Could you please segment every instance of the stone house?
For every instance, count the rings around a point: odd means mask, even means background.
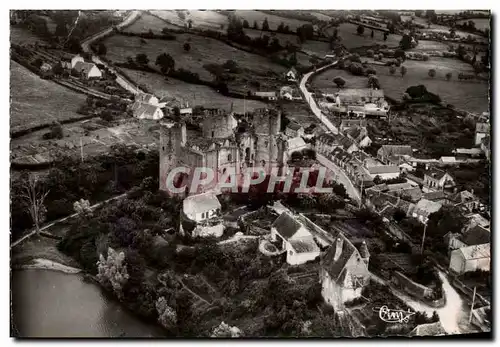
[[[400,176],[400,170],[398,166],[394,165],[379,165],[377,166],[371,166],[367,168],[368,170],[369,175],[373,178],[377,176],[384,180],[396,178]]]
[[[155,96],[151,94],[147,93],[139,93],[135,95],[135,101],[138,101],[144,103],[161,106],[165,106],[164,105],[160,105],[159,99]]]
[[[440,203],[432,201],[425,199],[421,199],[413,208],[410,213],[411,216],[418,219],[422,224],[427,224],[429,216],[433,213],[439,211],[442,206]]]
[[[278,249],[286,252],[286,260],[289,265],[299,265],[315,259],[320,256],[320,249],[316,243],[313,234],[307,229],[305,225],[301,223],[295,218],[287,212],[283,212],[273,223],[271,227],[271,241],[276,244]]]
[[[378,159],[385,164],[392,164],[399,165],[404,159],[412,156],[412,147],[407,145],[383,145],[377,152],[377,159]]]
[[[445,171],[435,168],[431,168],[424,173],[424,179],[423,183],[425,188],[430,191],[443,190],[449,189],[455,187],[455,182],[452,176]]]
[[[366,128],[368,122],[364,119],[343,119],[339,127],[339,131],[343,133],[348,130],[352,128],[356,128],[358,127],[362,128]]]
[[[485,271],[490,271],[490,243],[465,247],[464,247],[451,251],[449,269],[455,273],[460,274],[468,272],[473,272],[478,270]]]
[[[362,243],[359,250],[341,233],[339,233],[334,243],[326,251],[321,260],[321,264],[319,276],[322,287],[321,294],[326,303],[333,307],[335,311],[339,312],[345,310],[345,303],[360,297],[363,289],[369,283],[370,275],[368,270],[369,258],[370,256],[365,242]]]
[[[274,92],[270,92],[258,91],[253,93],[255,94],[254,95],[261,98],[266,100],[273,101],[277,100],[277,93],[273,91]]]
[[[361,127],[353,127],[346,131],[345,130],[346,135],[353,140],[354,140],[359,148],[363,148],[368,147],[372,144],[372,141],[368,135],[368,132],[365,126],[364,128]]]
[[[299,77],[299,75],[295,67],[292,67],[291,69],[286,72],[285,77],[288,81],[297,81],[297,80]]]
[[[474,211],[478,209],[480,205],[480,202],[478,198],[474,195],[474,191],[469,191],[465,190],[455,194],[455,195],[451,197],[451,201],[453,202],[455,206],[469,213]]]
[[[464,234],[450,232],[445,235],[445,239],[447,240],[449,250],[454,250],[465,247],[478,245],[483,244],[490,243],[491,237],[490,230],[481,226],[477,225],[476,226],[467,230],[462,233]]]

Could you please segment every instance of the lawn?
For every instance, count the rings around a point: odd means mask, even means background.
[[[266,107],[268,104],[254,100],[249,100],[237,99],[224,96],[207,86],[192,84],[170,78],[167,81],[164,77],[154,73],[140,72],[133,70],[122,68],[128,75],[137,82],[146,85],[150,90],[154,90],[157,96],[161,97],[166,96],[172,96],[179,100],[188,101],[190,106],[203,106],[207,108],[220,108],[229,111],[233,103],[233,110],[237,113],[243,113],[244,110],[249,111],[258,108]]]
[[[11,131],[16,131],[56,121],[81,117],[76,111],[86,99],[85,95],[74,92],[63,87],[53,82],[42,79],[12,60],[10,66],[10,80],[11,84],[10,93],[11,104],[10,111],[10,121]]]
[[[175,25],[184,27],[190,19],[191,21],[192,27],[202,29],[207,29],[219,31],[224,31],[228,23],[228,18],[225,16],[212,10],[150,10],[151,13]]]
[[[212,80],[212,76],[202,65],[212,63],[221,64],[229,60],[234,60],[240,66],[262,74],[282,73],[286,70],[283,66],[273,63],[264,57],[239,50],[214,39],[188,34],[178,34],[176,41],[156,40],[145,40],[146,43],[142,43],[140,38],[115,35],[108,38],[105,42],[108,49],[107,58],[115,62],[125,62],[128,56],[135,57],[138,53],[143,53],[147,55],[150,61],[150,65],[153,65],[157,56],[165,52],[171,55],[175,60],[175,68],[183,68],[198,74],[202,80]],[[183,44],[191,39],[191,50],[188,52],[184,51]]]
[[[29,29],[18,26],[10,26],[10,41],[11,43],[20,44],[33,44],[36,42],[42,42],[45,41],[41,38],[37,36],[32,32]]]
[[[325,55],[332,53],[331,52],[329,43],[320,41],[313,41],[309,40],[302,44],[302,50],[306,52],[311,54],[315,54],[319,57],[323,59]]]
[[[394,47],[398,46],[402,36],[395,34],[389,34],[386,42],[383,39],[383,32],[374,30],[374,39],[371,38],[371,29],[365,29],[364,34],[359,36],[356,31],[358,26],[350,23],[341,23],[337,29],[338,30],[338,34],[342,39],[341,43],[348,49],[364,46],[371,46],[377,44],[382,45],[386,45],[389,47]],[[331,35],[335,29],[333,26],[326,31]]]
[[[473,21],[475,24],[476,29],[482,30],[489,29],[490,29],[490,20],[487,18],[475,18],[473,19],[457,21],[457,24],[461,25],[470,21]]]
[[[271,39],[275,37],[277,38],[282,46],[286,46],[286,43],[289,42],[294,45],[298,45],[298,36],[297,36],[293,34],[285,34],[273,32],[266,32],[266,31],[251,29],[252,28],[248,29],[244,29],[245,34],[252,38],[255,38],[260,37],[266,35],[270,37]]]
[[[471,66],[456,59],[447,58],[431,57],[430,61],[411,61],[407,60],[404,64],[407,69],[407,74],[402,78],[398,69],[395,75],[390,75],[388,67],[373,65],[379,78],[382,88],[387,96],[400,100],[405,90],[410,86],[422,84],[426,86],[429,91],[439,95],[444,103],[451,104],[458,108],[466,110],[470,112],[481,112],[488,111],[489,105],[489,86],[487,81],[458,81],[458,73],[461,72],[469,74],[473,74],[473,70]],[[427,73],[431,68],[435,69],[437,73],[436,78],[430,78]],[[451,71],[453,75],[450,81],[445,80],[445,74]]]
[[[152,15],[143,12],[140,18],[131,25],[123,30],[126,32],[139,33],[147,32],[151,29],[156,35],[162,32],[163,28],[167,27],[170,28],[179,28],[168,24],[164,21]]]
[[[289,18],[285,18],[274,15],[272,15],[255,10],[236,10],[235,12],[236,16],[240,17],[247,20],[252,28],[254,21],[256,21],[260,30],[261,30],[263,21],[267,18],[270,30],[276,30],[280,23],[283,23],[289,26],[290,31],[295,31],[299,27],[305,24],[311,24],[308,22]]]
[[[337,91],[337,86],[333,83],[333,79],[338,76],[343,78],[346,82],[345,88],[367,88],[367,78],[363,76],[355,76],[344,70],[334,69],[329,69],[319,74],[314,76],[312,80],[312,87],[319,89],[323,92],[328,93],[332,93]]]

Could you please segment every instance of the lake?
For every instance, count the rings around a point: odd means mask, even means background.
[[[102,337],[165,337],[165,333],[160,327],[143,322],[117,302],[105,296],[103,292],[97,285],[85,281],[81,274],[69,274],[48,270],[30,270],[12,270],[11,281],[12,323],[13,329],[11,334],[20,337]]]

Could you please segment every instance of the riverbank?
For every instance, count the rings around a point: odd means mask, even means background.
[[[73,274],[80,273],[82,270],[78,268],[68,266],[46,259],[40,258],[36,258],[38,259],[34,259],[32,264],[19,265],[14,267],[16,269],[39,269],[59,271],[64,273]]]

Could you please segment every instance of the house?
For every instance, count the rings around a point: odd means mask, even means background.
[[[338,137],[340,146],[348,153],[352,153],[359,150],[359,148],[355,141],[347,136],[339,135],[336,136]]]
[[[61,66],[66,69],[70,69],[74,68],[77,62],[84,62],[84,58],[82,56],[78,55],[64,54],[61,58]]]
[[[297,71],[294,66],[288,71],[286,72],[285,77],[288,81],[297,81],[297,80],[299,76]]]
[[[285,135],[289,136],[290,137],[294,137],[303,136],[304,134],[304,128],[300,125],[297,123],[293,121],[292,121],[288,123],[285,130]]]
[[[468,212],[473,212],[473,211],[478,209],[480,205],[480,202],[478,198],[474,195],[474,191],[469,191],[465,190],[458,193],[451,197],[451,201],[458,207],[464,209]]]
[[[453,153],[459,158],[471,158],[480,157],[483,151],[479,148],[457,148],[453,150]]]
[[[450,262],[449,266],[450,270],[459,275],[463,274],[467,272],[473,272],[478,270],[485,271],[490,271],[490,242],[485,244],[476,245],[460,248],[452,251],[450,257]]]
[[[415,171],[415,167],[412,165],[408,163],[404,162],[405,163],[401,163],[399,166],[401,172],[406,172],[404,173]]]
[[[478,225],[474,226],[475,227],[469,229],[462,234],[449,232],[445,237],[448,241],[448,249],[453,250],[465,247],[479,245],[483,244],[490,243],[491,239],[491,235],[490,230]]]
[[[133,114],[133,118],[141,119],[158,120],[163,118],[164,116],[163,112],[159,106],[141,102],[137,100],[130,108]]]
[[[331,134],[322,134],[317,138],[316,145],[316,151],[325,155],[329,155],[335,148],[340,147],[346,151],[347,153],[351,153],[355,152],[359,150],[359,148],[355,142],[350,138],[346,136],[339,134],[335,135]]]
[[[368,135],[368,132],[366,128],[357,127],[353,127],[348,130],[345,131],[346,135],[350,138],[354,140],[359,148],[363,148],[368,147],[372,144],[372,141]]]
[[[464,229],[467,230],[474,227],[478,225],[484,228],[489,228],[490,224],[490,221],[479,214],[477,213],[466,216],[468,220],[468,221]]]
[[[407,201],[401,197],[376,189],[379,185],[366,189],[365,193],[367,206],[374,210],[378,214],[386,216],[391,219],[395,211],[400,210],[404,211],[405,215],[410,215],[413,210],[415,206],[412,202]]]
[[[398,166],[392,165],[380,165],[378,166],[372,166],[367,168],[368,170],[369,175],[373,178],[377,177],[378,176],[383,180],[391,179],[396,178],[400,176],[400,170]]]
[[[90,63],[81,61],[79,61],[74,65],[73,69],[75,69],[83,78],[87,79],[96,78],[100,78],[102,77],[102,73],[97,67],[94,63]]]
[[[179,111],[181,116],[190,116],[194,113],[193,112],[192,108],[188,107],[183,107],[182,109],[181,107]]]
[[[44,62],[40,67],[40,70],[43,72],[47,72],[51,70],[52,68],[53,67],[49,64]]]
[[[346,108],[346,115],[352,118],[365,118],[366,116],[366,111],[364,107],[365,106],[348,105]]]
[[[481,149],[483,152],[485,156],[488,161],[490,160],[490,154],[491,156],[490,149],[490,136],[488,135],[484,137],[483,137],[481,141]]]
[[[443,156],[439,159],[439,163],[442,165],[456,165],[457,163],[455,157],[451,156]]]
[[[280,98],[287,100],[302,100],[302,96],[301,95],[296,88],[289,86],[283,86],[280,90],[279,94]]]
[[[221,205],[215,194],[210,192],[193,195],[187,197],[183,200],[183,204],[181,216],[180,234],[190,233],[192,237],[202,236],[200,237],[211,236],[219,237],[223,235],[224,230],[224,226],[220,217],[221,213]]]
[[[287,212],[283,212],[273,223],[271,227],[271,241],[281,250],[286,251],[286,260],[289,265],[299,265],[315,259],[320,255],[320,249],[314,240],[314,238],[310,231],[301,223],[290,214]]]
[[[383,145],[377,152],[377,159],[378,159],[385,164],[394,164],[399,165],[403,159],[407,158],[412,156],[413,152],[412,151],[412,147],[407,145]]]
[[[357,127],[366,128],[367,126],[367,121],[364,119],[343,119],[339,127],[340,132],[344,133],[347,130]]]
[[[254,95],[263,99],[270,100],[271,101],[277,100],[277,93],[275,92],[263,92],[257,91],[259,92],[254,92]]]
[[[340,232],[337,236],[335,241],[326,251],[321,261],[319,277],[322,288],[321,293],[325,302],[331,306],[338,312],[343,311],[345,307],[345,303],[361,297],[363,288],[369,283],[370,275],[368,268],[370,256],[365,242],[362,243],[359,250]]]
[[[295,152],[301,151],[309,147],[307,143],[300,137],[295,137],[293,138],[289,138],[287,141],[288,154],[290,154],[290,155]]]
[[[433,323],[420,324],[415,327],[409,334],[409,336],[433,336],[446,335],[446,332],[443,327],[440,321]]]
[[[396,184],[388,185],[388,193],[393,195],[398,196],[408,201],[415,203],[422,199],[423,194],[419,187],[415,187],[408,183],[403,183],[401,184]]]
[[[476,146],[481,144],[481,140],[485,137],[490,135],[490,127],[488,123],[476,123],[475,136],[475,144]]]
[[[435,212],[439,211],[440,210],[442,206],[440,203],[432,201],[425,199],[421,199],[415,206],[410,213],[411,216],[418,219],[421,223],[426,224],[430,215]]]
[[[160,103],[157,97],[151,94],[147,93],[139,93],[135,95],[135,101],[140,101],[138,102],[149,104],[156,105],[160,106]]]
[[[429,168],[424,174],[424,186],[429,190],[440,190],[449,189],[455,187],[455,182],[452,176],[445,171],[435,168]]]

